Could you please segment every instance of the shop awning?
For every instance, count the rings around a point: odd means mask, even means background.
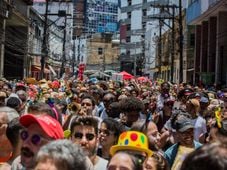
[[[41,71],[41,67],[39,66],[34,66],[33,64],[31,71],[34,72],[40,72]],[[46,68],[44,68],[44,73],[47,73],[45,74],[50,73],[50,70]]]

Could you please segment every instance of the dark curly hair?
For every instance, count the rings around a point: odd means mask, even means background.
[[[129,112],[134,111],[139,112],[143,110],[144,110],[144,106],[143,102],[139,99],[134,97],[130,97],[126,98],[120,101],[120,107],[122,112]]]

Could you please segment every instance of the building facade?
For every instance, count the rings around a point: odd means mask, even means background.
[[[73,22],[74,28],[73,35],[75,42],[75,57],[77,61],[77,64],[82,63],[88,64],[86,69],[95,69],[104,71],[106,66],[111,63],[108,62],[114,60],[111,58],[115,58],[115,54],[108,55],[113,52],[111,48],[104,48],[104,46],[108,47],[111,43],[112,38],[116,35],[119,29],[118,19],[119,1],[117,0],[102,0],[104,1],[96,0],[85,0],[81,1],[79,0],[74,2],[74,24]],[[99,49],[103,49],[103,55],[96,55]],[[105,59],[99,57],[105,55]],[[102,67],[100,68],[100,64]]]
[[[209,85],[214,83],[227,86],[227,70],[226,66],[227,62],[227,56],[226,58],[227,52],[227,22],[226,24],[227,16],[227,0],[194,0],[189,2],[187,10],[187,23],[195,27],[195,40],[194,67],[195,69],[193,75],[193,80],[195,84],[202,83]]]
[[[87,45],[87,49],[88,49],[87,53],[88,59],[86,62],[86,69],[91,70],[100,70],[98,71],[112,70],[119,71],[119,44],[115,44],[112,40],[112,34],[101,34],[101,36],[97,34],[93,37],[93,38],[88,40]]]
[[[48,4],[48,11],[47,15],[48,19],[48,25],[47,29],[48,33],[47,35],[48,41],[48,47],[49,49],[48,58],[46,61],[48,65],[53,65],[53,69],[56,72],[57,76],[60,68],[60,76],[65,72],[71,72],[65,70],[71,70],[72,72],[72,68],[71,64],[73,59],[73,45],[72,41],[73,35],[73,2],[71,1],[68,2],[66,1],[59,2],[55,1],[49,1]],[[34,2],[33,7],[39,14],[44,15],[45,15],[46,9],[46,2],[41,0],[41,1],[36,0],[38,1]]]
[[[8,79],[21,79],[29,75],[29,70],[29,63],[28,65],[29,59],[28,51],[29,45],[28,39],[29,33],[29,9],[32,4],[32,0],[19,0],[15,1],[7,0],[2,0],[0,3],[0,28],[1,40],[0,63],[0,77],[4,77]]]
[[[155,1],[157,0],[122,0],[121,3],[120,26],[121,54],[120,61],[121,59],[121,69],[129,72],[135,75],[147,75],[153,78],[153,72],[154,70],[156,57],[155,56],[155,45],[158,34],[159,28],[159,23],[158,19],[160,12],[159,5],[165,5],[169,4],[169,0]]]

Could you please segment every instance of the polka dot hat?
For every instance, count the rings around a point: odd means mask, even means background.
[[[118,151],[123,150],[130,150],[135,151],[144,152],[149,156],[153,155],[152,154],[152,152],[148,147],[148,139],[146,135],[140,132],[134,131],[127,131],[125,132],[124,132],[120,135],[118,140],[118,144],[111,147],[110,150],[110,154],[113,155]]]

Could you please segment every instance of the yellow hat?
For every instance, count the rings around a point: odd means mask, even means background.
[[[125,132],[124,132],[120,135],[118,140],[118,144],[111,147],[110,150],[110,154],[113,155],[118,151],[123,150],[128,150],[144,152],[150,157],[152,155],[152,151],[148,149],[148,139],[146,135],[140,132],[136,131],[127,131]]]

